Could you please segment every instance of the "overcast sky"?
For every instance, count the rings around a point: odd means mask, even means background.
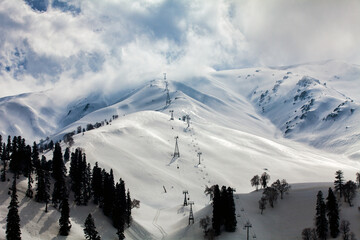
[[[45,12],[36,12],[21,0],[0,0],[0,97],[52,88],[61,89],[62,95],[73,94],[74,89],[89,90],[96,88],[112,90],[143,81],[162,77],[162,72],[167,72],[169,77],[177,80],[218,70],[249,67],[289,65],[300,63],[333,59],[360,64],[360,1],[356,0],[245,0],[223,1],[219,0],[187,1],[142,0],[138,1],[128,0],[68,0],[69,9],[80,9],[80,11],[62,11],[51,7]]]

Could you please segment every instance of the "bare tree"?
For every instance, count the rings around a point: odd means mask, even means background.
[[[348,202],[349,206],[352,206],[352,201],[355,197],[356,195],[356,191],[357,187],[355,183],[355,182],[351,181],[346,182],[343,187],[343,193],[345,202]]]
[[[349,221],[345,220],[342,220],[340,226],[340,231],[342,234],[343,240],[350,240],[350,226],[349,228],[350,224]]]
[[[279,179],[273,183],[272,186],[274,188],[280,193],[280,198],[283,199],[283,195],[284,193],[288,193],[288,192],[291,188],[291,186],[287,183],[285,179],[284,179],[280,181]]]
[[[303,228],[302,235],[302,240],[315,240],[319,239],[317,237],[316,231],[313,227],[313,229],[309,228],[305,228],[304,230]]]
[[[267,209],[266,208],[267,200],[263,195],[259,201],[259,209],[261,210],[261,214],[263,214],[263,210]]]
[[[209,188],[206,184],[205,189],[205,191],[204,192],[206,196],[209,195],[210,197],[210,201],[213,199],[214,195],[214,189],[215,185],[214,185],[210,187]]]
[[[276,202],[278,195],[278,193],[276,189],[272,187],[269,187],[265,188],[265,189],[263,193],[268,201],[269,201],[270,206],[273,208],[274,206],[274,202]]]
[[[257,175],[256,175],[249,181],[251,182],[251,186],[255,186],[256,187],[256,191],[258,191],[258,187],[260,184],[260,177]]]
[[[360,188],[360,172],[357,172],[356,175],[356,179],[357,187]]]
[[[267,184],[270,179],[270,175],[265,172],[261,175],[260,180],[261,186],[265,189],[267,186]]]

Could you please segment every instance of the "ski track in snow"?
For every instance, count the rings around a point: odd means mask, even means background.
[[[162,226],[157,223],[162,209],[158,209],[152,223],[159,231],[161,235],[162,235],[161,240],[165,240],[168,234],[166,232],[162,227]]]

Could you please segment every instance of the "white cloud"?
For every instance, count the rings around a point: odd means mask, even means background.
[[[0,96],[45,89],[51,87],[63,89],[64,97],[71,97],[80,88],[83,92],[95,89],[114,90],[143,81],[162,76],[163,72],[167,71],[170,78],[178,80],[191,76],[204,74],[215,69],[221,69],[263,65],[281,65],[328,59],[340,59],[360,64],[360,50],[357,46],[360,39],[359,17],[360,2],[355,0],[341,1],[331,0],[305,1],[283,0],[263,1],[259,0],[187,1],[168,1],[162,0],[144,1],[117,0],[89,1],[72,0],[82,9],[79,14],[52,9],[43,13],[35,12],[21,0],[3,0],[0,9],[0,30],[3,34],[0,38]]]

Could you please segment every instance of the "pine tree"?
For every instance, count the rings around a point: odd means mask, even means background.
[[[116,234],[118,235],[118,239],[120,240],[124,240],[125,239],[124,230],[124,224],[119,224],[119,226],[117,228],[117,232]]]
[[[102,169],[98,167],[98,163],[96,162],[94,167],[93,168],[92,173],[91,186],[93,194],[93,200],[95,204],[99,204],[99,203],[101,199],[102,190],[103,180],[102,173]]]
[[[336,180],[334,182],[335,188],[335,192],[338,193],[339,193],[341,199],[343,194],[344,181],[345,181],[343,176],[343,172],[341,170],[337,170],[339,171],[336,171],[335,176],[336,174],[335,178]]]
[[[33,192],[32,187],[33,179],[32,175],[34,167],[33,165],[32,158],[31,147],[28,145],[26,148],[26,152],[27,172],[26,172],[28,179],[28,187],[26,192],[26,196],[30,198],[34,197],[33,196]]]
[[[127,192],[126,203],[126,222],[128,227],[130,227],[132,219],[131,212],[132,207],[132,203],[130,195],[130,192],[128,188]]]
[[[114,227],[117,228],[119,227],[119,224],[124,225],[125,225],[127,217],[126,214],[127,207],[126,202],[126,195],[125,184],[124,182],[121,178],[118,183],[116,183],[113,203],[112,214],[112,218]],[[125,229],[125,226],[122,226],[122,229]]]
[[[315,220],[316,230],[318,237],[321,240],[325,240],[327,235],[328,229],[328,223],[326,217],[326,206],[323,199],[323,195],[321,191],[319,191],[317,195],[316,212]]]
[[[96,226],[95,225],[94,220],[91,214],[89,213],[88,217],[86,218],[85,223],[84,234],[86,239],[89,240],[99,240],[101,239],[96,230]]]
[[[233,189],[229,187],[227,189],[227,201],[225,217],[225,230],[229,232],[234,232],[236,229],[237,222],[236,217],[236,210],[233,195]]]
[[[61,150],[60,144],[56,142],[55,147],[53,154],[52,166],[53,172],[53,177],[55,181],[52,196],[52,203],[53,203],[55,207],[57,207],[63,197],[66,193],[65,179],[66,169],[63,160],[63,156]]]
[[[16,182],[16,178],[14,175],[14,178],[12,188],[11,199],[9,207],[8,206],[9,211],[7,216],[6,235],[6,239],[9,240],[20,240],[21,238],[20,222],[20,218],[18,212],[18,202],[17,195]]]
[[[221,221],[222,216],[221,209],[220,190],[218,185],[215,185],[214,188],[213,207],[213,208],[212,227],[214,231],[216,236],[220,235]]]
[[[64,157],[64,161],[65,163],[69,161],[70,157],[70,149],[68,146],[65,150]]]
[[[61,216],[59,220],[60,229],[59,230],[59,234],[62,236],[67,236],[69,233],[71,228],[70,217],[70,212],[69,205],[68,201],[67,196],[64,196],[61,202]]]
[[[2,145],[1,159],[3,166],[3,167],[1,171],[1,181],[4,182],[6,181],[6,172],[8,157],[7,155],[6,146],[4,142]]]
[[[228,197],[227,190],[225,186],[222,186],[220,194],[220,200],[221,216],[221,225],[224,225],[225,221],[225,216],[227,209]]]
[[[113,174],[112,168],[109,175],[106,171],[104,177],[104,181],[103,206],[103,211],[105,215],[111,217],[112,215],[112,211],[113,207],[114,199],[113,195],[115,190]]]
[[[339,208],[336,197],[335,196],[331,188],[329,188],[328,193],[327,201],[326,204],[327,214],[329,222],[329,228],[331,237],[336,238],[339,234]]]
[[[343,240],[350,240],[350,222],[347,220],[342,220],[340,226],[340,230],[342,234]]]

